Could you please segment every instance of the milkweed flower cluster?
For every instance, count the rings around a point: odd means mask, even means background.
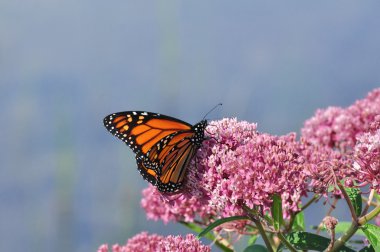
[[[339,189],[333,186],[339,181],[348,178],[347,183],[354,181],[366,181],[370,178],[375,189],[379,187],[379,180],[378,149],[372,147],[372,153],[369,157],[368,149],[363,147],[369,141],[366,132],[370,130],[374,131],[380,123],[380,89],[375,89],[364,99],[347,108],[332,107],[325,110],[319,110],[315,116],[305,122],[301,139],[297,141],[295,132],[280,137],[258,132],[256,125],[234,119],[226,119],[211,122],[206,130],[208,139],[204,142],[195,159],[188,169],[187,181],[183,193],[173,198],[165,198],[152,185],[143,191],[142,206],[145,210],[149,219],[162,220],[166,223],[170,221],[192,221],[198,217],[203,220],[213,216],[225,217],[245,214],[242,205],[250,207],[261,206],[264,211],[270,208],[272,201],[272,196],[276,194],[281,196],[285,216],[298,210],[298,206],[301,201],[301,197],[306,196],[308,192],[314,192],[325,195],[334,187],[334,194],[339,194]],[[349,149],[356,148],[356,156],[361,160],[361,173],[358,177],[358,162],[354,168],[352,153]],[[362,134],[367,137],[358,141],[363,143],[355,147],[356,139]],[[378,141],[372,133],[372,142]]]
[[[288,218],[283,224],[284,233],[291,231],[295,215],[300,209],[301,199],[312,193],[317,197],[330,195],[337,198],[347,198],[341,182],[344,181],[346,187],[368,186],[380,195],[380,88],[369,93],[366,98],[357,101],[347,108],[333,107],[317,111],[315,115],[305,122],[300,139],[298,139],[295,133],[279,136],[258,132],[256,124],[229,118],[210,122],[205,131],[205,140],[187,169],[187,175],[180,193],[161,193],[152,185],[143,190],[141,205],[146,212],[148,219],[161,220],[165,223],[178,221],[182,221],[196,225],[204,226],[224,217],[244,215],[244,217],[218,226],[215,230],[235,231],[237,235],[250,233],[257,225],[256,219],[263,222],[266,230],[274,229],[266,217],[270,218],[274,195],[280,196],[281,200],[283,217]],[[122,246],[116,244],[109,249],[107,244],[99,247],[98,252],[157,251],[210,251],[210,247],[203,245],[193,235],[164,237],[159,235],[143,232],[130,239]],[[329,216],[324,222],[331,235],[335,234],[334,230],[338,220]],[[219,233],[213,240],[219,246],[224,245],[218,241],[223,239],[223,234]],[[380,226],[380,217],[376,216],[375,223]],[[352,212],[353,218],[364,218]],[[380,205],[374,209],[379,213]],[[231,243],[227,242],[227,246],[232,248]]]
[[[162,220],[165,224],[171,221],[182,221],[191,222],[195,220],[196,214],[202,218],[206,217],[213,212],[211,208],[207,206],[207,201],[202,197],[198,198],[195,196],[185,193],[179,195],[169,196],[163,196],[153,185],[149,185],[142,193],[143,197],[141,201],[141,206],[145,209],[148,219],[158,220]]]
[[[365,98],[357,101],[352,105],[346,108],[334,107],[330,107],[324,110],[318,110],[314,117],[306,121],[302,131],[302,136],[305,141],[319,148],[327,147],[333,150],[345,160],[338,163],[329,161],[328,165],[334,169],[334,175],[339,180],[343,178],[348,178],[348,181],[354,181],[361,185],[369,184],[380,193],[379,157],[380,159],[379,144],[380,114],[380,87],[369,93]],[[323,175],[323,169],[318,169],[321,171],[315,174]],[[318,183],[315,176],[313,181]],[[317,167],[322,168],[322,166]]]
[[[225,152],[230,149],[242,145],[246,144],[249,140],[258,135],[256,128],[256,124],[250,124],[246,122],[239,122],[235,119],[225,119],[218,122],[211,122],[206,131],[211,139],[205,141],[202,148],[198,153],[197,157],[193,161],[188,169],[187,181],[183,193],[167,200],[163,200],[163,196],[157,191],[155,187],[150,186],[143,191],[143,197],[141,204],[147,213],[147,218],[156,220],[160,219],[166,222],[173,220],[182,220],[191,221],[198,217],[202,219],[211,216],[215,216],[218,212],[218,207],[210,202],[212,185],[205,181],[215,176],[209,168],[208,162],[215,163],[215,160],[220,152]],[[219,144],[217,146],[214,137],[218,137]],[[220,199],[224,199],[227,195],[220,195]],[[231,155],[232,152],[227,152],[226,155]],[[220,134],[216,136],[218,129]],[[217,150],[221,148],[224,150]]]
[[[302,196],[306,196],[308,189],[308,182],[311,167],[306,173],[305,166],[312,166],[302,153],[310,147],[306,147],[296,140],[296,135],[292,133],[284,136],[275,136],[258,132],[255,124],[251,124],[247,122],[239,122],[235,119],[225,119],[211,122],[206,131],[210,139],[205,141],[195,160],[188,172],[188,180],[182,194],[173,199],[163,201],[163,196],[157,192],[155,188],[151,186],[143,191],[142,206],[147,213],[147,217],[155,220],[160,219],[166,222],[173,220],[182,220],[191,221],[198,217],[202,219],[208,216],[215,216],[226,217],[244,214],[243,205],[248,207],[261,206],[264,211],[270,208],[272,201],[272,196],[276,194],[281,196],[285,215],[298,210],[298,206]],[[311,161],[320,162],[320,158]]]
[[[318,110],[314,116],[305,122],[304,126],[301,131],[304,138],[311,143],[315,145],[321,145],[336,148],[342,151],[350,150],[355,146],[357,137],[361,134],[368,132],[375,121],[379,122],[380,108],[380,88],[378,88],[369,93],[366,98],[357,101],[352,105],[347,108],[335,107],[330,107],[326,109]]]
[[[335,195],[340,195],[340,190],[336,186],[337,182],[347,178],[355,177],[355,171],[351,168],[352,162],[350,156],[344,154],[327,146],[319,145],[313,145],[301,138],[301,147],[300,147],[302,155],[307,161],[307,163],[304,167],[303,173],[307,173],[309,191],[326,196],[330,191]]]
[[[154,252],[170,252],[174,251],[179,252],[210,252],[211,250],[210,246],[203,245],[193,234],[189,234],[184,237],[180,236],[166,236],[166,237],[154,234],[148,234],[147,232],[143,232],[133,237],[128,240],[126,244],[121,246],[117,244],[113,245],[110,250],[107,244],[102,245],[98,248],[98,252],[145,252],[149,251]]]
[[[206,191],[209,198],[209,205],[214,206],[215,210],[223,217],[244,214],[241,204],[244,204],[250,208],[257,206],[262,206],[264,210],[268,210],[272,202],[272,196],[276,194],[282,196],[284,211],[297,211],[301,196],[306,194],[306,174],[301,171],[305,161],[300,155],[295,134],[291,134],[283,136],[275,136],[267,134],[262,134],[252,130],[248,137],[246,132],[238,129],[246,129],[246,122],[238,122],[234,119],[226,119],[213,123],[209,130],[211,135],[217,135],[220,142],[207,146],[211,154],[200,164],[206,171],[198,187],[192,187],[198,191]],[[231,135],[225,130],[230,125],[234,125],[235,133]],[[193,169],[190,173],[197,171]]]
[[[369,132],[362,135],[358,137],[358,141],[355,147],[355,160],[354,167],[357,171],[357,180],[361,182],[370,184],[371,188],[375,189],[380,194],[380,128],[373,132],[374,133]]]

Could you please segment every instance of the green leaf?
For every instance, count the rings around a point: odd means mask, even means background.
[[[304,212],[303,211],[296,214],[292,228],[295,230],[300,231],[304,231],[305,229],[305,225]]]
[[[365,247],[358,251],[361,252],[375,252],[374,248],[370,245],[366,247]]]
[[[254,245],[258,237],[257,235],[252,235],[249,239],[248,241],[248,245]]]
[[[252,245],[247,247],[246,247],[243,252],[266,252],[268,251],[266,247],[261,245]]]
[[[274,195],[272,204],[271,211],[273,219],[273,225],[275,229],[276,230],[278,231],[283,223],[282,205],[282,201],[280,196],[278,195]]]
[[[369,224],[368,223],[361,227],[361,228],[365,234],[368,240],[369,240],[375,251],[380,251],[380,227],[376,226],[377,225]]]
[[[352,223],[350,222],[339,222],[335,228],[335,232],[338,233],[342,233],[342,234],[344,233],[351,227]],[[359,229],[359,230],[356,231],[355,235],[358,235],[365,236],[364,232]],[[326,231],[326,228],[324,227],[321,228],[322,231]]]
[[[201,232],[199,233],[197,237],[199,238],[205,235],[210,232],[210,231],[218,226],[227,222],[235,221],[236,220],[240,220],[249,219],[249,217],[245,216],[232,216],[234,217],[229,217],[220,219],[215,221],[212,223]]]
[[[346,191],[355,210],[355,212],[356,216],[360,216],[362,211],[362,202],[361,193],[360,189],[356,188],[345,188]]]
[[[286,238],[296,249],[303,250],[307,250],[324,251],[328,246],[331,240],[325,237],[310,233],[306,232],[298,231],[300,232],[294,232],[287,235]],[[345,246],[344,246],[338,251],[343,252],[355,252],[355,250],[353,250]],[[278,250],[278,251],[283,249],[284,248],[283,244],[281,244]]]

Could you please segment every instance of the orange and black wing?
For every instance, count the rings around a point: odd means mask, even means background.
[[[147,155],[154,145],[158,143],[163,139],[168,136],[179,131],[187,131],[191,130],[191,125],[175,118],[155,113],[139,111],[128,111],[111,114],[104,118],[104,124],[108,131],[118,138],[123,141],[138,155]]]
[[[206,121],[201,121],[201,122],[193,126],[191,131],[181,131],[168,136],[157,144],[158,148],[151,150],[157,157],[156,163],[160,164],[155,174],[157,189],[163,192],[175,192],[182,186],[186,173],[186,169],[194,155],[204,139],[204,129],[207,125]],[[150,160],[140,156],[137,160],[137,164],[140,171],[144,177],[149,177],[152,172]]]
[[[136,156],[137,166],[140,173],[143,178],[150,183],[155,186],[157,186],[158,178],[158,176],[155,170],[151,168],[148,168],[145,164],[144,157],[142,156]]]
[[[129,111],[111,114],[104,118],[104,125],[111,133],[126,143],[136,154],[136,158],[138,169],[143,177],[148,181],[157,187],[160,191],[173,192],[177,190],[182,184],[186,171],[187,166],[204,139],[204,132],[207,122],[204,120],[193,126],[185,122],[175,118],[159,114],[140,111]]]
[[[145,180],[149,181],[153,185],[157,186],[158,190],[162,192],[174,192],[178,190],[182,185],[186,174],[186,169],[191,159],[194,155],[196,150],[196,146],[192,145],[189,139],[184,139],[172,146],[172,147],[164,158],[164,161],[160,164],[158,172],[150,167],[150,161],[144,157],[140,156],[136,158],[137,162],[138,169]]]

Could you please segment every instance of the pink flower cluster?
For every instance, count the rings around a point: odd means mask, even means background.
[[[180,236],[171,236],[164,237],[159,235],[153,234],[150,235],[146,232],[142,232],[127,241],[126,245],[121,246],[117,244],[113,245],[110,251],[107,244],[102,245],[98,248],[98,252],[145,252],[149,251],[154,252],[210,252],[211,250],[210,246],[203,245],[193,234],[189,234],[184,237]]]
[[[213,211],[207,204],[207,200],[204,199],[204,195],[200,195],[200,197],[195,196],[185,192],[181,194],[170,196],[162,195],[154,186],[150,185],[142,191],[143,197],[141,201],[141,206],[145,209],[148,219],[156,220],[161,219],[164,223],[168,223],[170,221],[183,221],[190,222],[194,221],[197,213],[199,217],[203,218],[207,217]]]
[[[355,147],[355,160],[354,167],[357,171],[357,180],[362,182],[370,184],[371,188],[375,189],[380,194],[380,128],[375,131],[366,133],[358,137],[358,141]]]
[[[352,164],[352,161],[350,157],[330,147],[321,145],[313,145],[301,138],[301,147],[300,147],[303,158],[306,160],[303,171],[310,180],[308,183],[310,191],[326,196],[330,191],[335,195],[340,195],[340,189],[336,186],[337,182],[349,178],[355,177],[355,171],[351,168]]]
[[[302,198],[310,192],[326,195],[334,188],[333,194],[339,194],[341,190],[335,185],[340,181],[345,180],[346,186],[369,185],[380,194],[380,88],[369,93],[367,97],[346,108],[330,107],[324,110],[318,110],[315,116],[305,122],[301,139],[297,141],[295,132],[281,136],[259,133],[255,124],[233,119],[226,119],[210,122],[205,131],[206,139],[187,169],[187,174],[183,189],[180,194],[161,194],[152,184],[144,190],[141,204],[147,214],[148,219],[161,220],[165,223],[172,221],[195,222],[206,225],[219,218],[247,214],[245,208],[259,207],[263,214],[269,212],[273,195],[279,195],[282,200],[282,206],[285,217],[297,210]],[[128,240],[125,246],[114,245],[111,252],[142,251],[210,251],[210,247],[202,245],[193,235],[165,237],[144,232]],[[231,230],[243,231],[249,220],[228,222],[223,228]],[[109,252],[108,245],[102,245],[97,252]]]
[[[358,160],[362,160],[360,164],[361,170],[360,176],[356,175],[359,168],[353,169],[353,158],[351,154],[356,142],[357,137],[369,130],[373,132],[380,123],[380,89],[376,89],[365,98],[346,109],[338,108],[329,108],[325,111],[320,110],[315,117],[307,121],[303,130],[303,137],[298,142],[294,133],[282,136],[275,136],[257,132],[256,124],[252,124],[234,119],[226,119],[211,122],[206,130],[206,134],[209,139],[204,142],[195,159],[188,169],[187,180],[181,194],[168,196],[162,195],[152,185],[143,191],[142,206],[145,210],[149,219],[162,220],[166,223],[170,221],[191,221],[195,219],[206,222],[214,217],[218,218],[245,214],[242,205],[250,207],[261,206],[264,211],[270,208],[272,201],[272,196],[276,194],[281,196],[285,215],[298,210],[298,206],[302,196],[306,196],[307,192],[311,191],[326,195],[331,188],[335,188],[334,193],[340,194],[335,184],[343,179],[349,178],[348,183],[352,181],[371,181],[373,188],[379,188],[379,182],[378,149],[374,148],[364,148],[364,143],[369,144],[368,140],[361,139],[362,144],[356,147]],[[377,141],[371,132],[372,145]]]
[[[166,222],[176,220],[193,221],[197,216],[202,220],[211,216],[226,217],[244,214],[242,206],[244,204],[249,207],[262,206],[264,210],[268,210],[272,202],[272,197],[275,193],[281,196],[285,213],[297,210],[302,196],[306,196],[309,174],[304,172],[305,165],[308,165],[307,161],[302,155],[303,150],[295,135],[276,136],[258,133],[256,129],[256,125],[245,122],[239,122],[235,119],[222,119],[224,120],[211,122],[206,131],[210,139],[205,141],[195,160],[188,169],[187,182],[182,194],[166,199],[151,186],[143,191],[142,206],[150,219],[160,219]]]
[[[325,170],[330,167],[334,169],[334,175],[339,180],[343,178],[350,178],[351,181],[355,181],[361,185],[369,184],[380,193],[379,143],[380,115],[380,87],[369,93],[365,98],[357,101],[352,105],[346,108],[330,107],[324,110],[318,110],[315,116],[305,122],[302,134],[304,140],[317,148],[327,147],[334,150],[339,151],[342,156],[346,155],[344,163],[340,158],[338,164],[335,159],[330,159],[329,166]],[[323,173],[323,169],[319,169],[321,177],[326,178]],[[317,179],[312,181],[317,183]],[[315,152],[319,154],[322,152]]]
[[[315,116],[306,121],[302,130],[302,135],[306,140],[315,145],[322,145],[337,148],[342,151],[351,150],[355,145],[357,136],[370,130],[374,121],[380,121],[380,88],[378,88],[369,93],[366,98],[357,101],[352,105],[347,108],[332,107],[322,110],[317,110]]]
[[[143,197],[141,204],[147,214],[148,219],[152,219],[156,220],[161,219],[165,224],[169,221],[192,221],[197,217],[205,219],[210,216],[216,216],[218,210],[216,206],[210,203],[212,185],[206,184],[205,179],[209,176],[214,176],[209,169],[208,162],[213,159],[218,155],[217,150],[218,146],[227,149],[236,147],[246,143],[248,140],[257,135],[256,129],[256,125],[245,122],[239,122],[235,119],[225,119],[218,122],[211,122],[206,131],[210,139],[205,141],[202,148],[198,152],[196,157],[188,168],[187,180],[183,190],[182,194],[171,196],[163,195],[157,191],[155,187],[150,186],[143,191]],[[216,138],[218,138],[218,144],[216,144]],[[221,199],[225,198],[222,195]]]
[[[291,134],[283,136],[274,136],[267,134],[260,134],[254,131],[247,138],[246,132],[238,130],[231,136],[225,134],[224,129],[221,125],[226,124],[237,124],[237,122],[227,119],[213,123],[219,127],[209,128],[215,130],[214,134],[219,135],[221,142],[209,147],[212,151],[203,164],[207,171],[202,178],[201,188],[194,188],[200,190],[205,189],[210,198],[209,203],[222,217],[244,214],[240,205],[243,203],[248,207],[261,206],[266,210],[270,208],[272,201],[272,196],[276,194],[282,196],[284,212],[298,210],[298,206],[301,196],[306,195],[307,188],[306,179],[306,174],[302,172],[305,159],[301,158],[299,152],[295,134]],[[240,129],[236,126],[231,128]],[[243,125],[247,123],[242,122]]]

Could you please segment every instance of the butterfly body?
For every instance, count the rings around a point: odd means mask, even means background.
[[[186,169],[189,164],[191,159],[200,147],[204,139],[204,130],[207,125],[207,121],[203,120],[193,126],[185,122],[175,118],[155,113],[140,111],[127,111],[125,112],[120,112],[109,115],[104,118],[104,124],[108,131],[124,142],[135,152],[138,169],[145,180],[156,186],[161,192],[175,192],[181,187],[186,173]]]

